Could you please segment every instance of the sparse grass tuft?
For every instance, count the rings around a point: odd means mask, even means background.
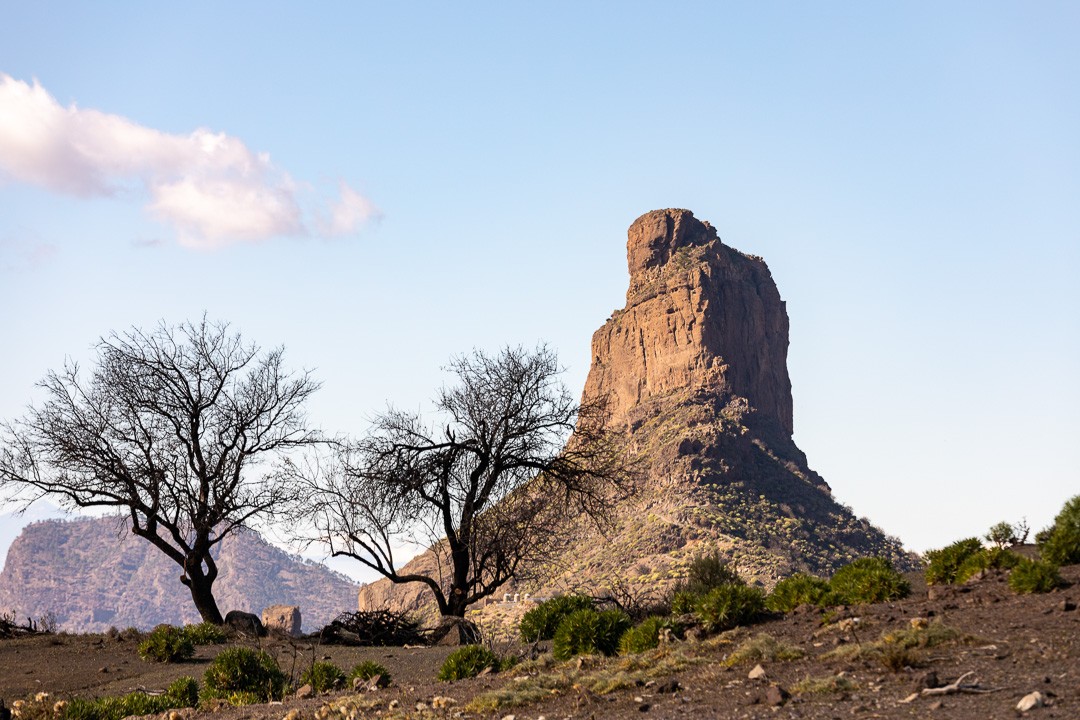
[[[387,668],[376,661],[366,660],[355,665],[348,674],[347,680],[350,682],[358,678],[366,681],[377,676],[381,678],[379,684],[382,688],[389,686],[391,682],[391,676]]]
[[[345,673],[337,666],[330,662],[321,661],[315,662],[301,675],[300,682],[304,684],[310,684],[314,692],[321,693],[339,688],[343,686],[346,678]]]
[[[228,639],[226,632],[222,627],[208,622],[203,622],[196,624],[186,625],[183,629],[183,633],[194,645],[199,646],[220,644],[224,644]]]
[[[573,612],[585,609],[594,609],[594,601],[590,597],[579,595],[568,595],[552,598],[539,604],[527,612],[521,619],[519,627],[522,638],[525,642],[534,642],[552,639],[562,620]]]
[[[981,541],[977,538],[967,538],[955,542],[939,550],[932,550],[926,553],[926,558],[928,563],[925,573],[927,584],[951,584],[957,582],[957,575],[960,568],[966,560],[980,552],[983,548]]]
[[[765,595],[760,589],[743,585],[729,584],[716,587],[700,598],[695,606],[695,613],[709,632],[727,630],[737,626],[750,624],[764,613],[765,605]]]
[[[780,642],[770,635],[763,633],[743,641],[726,659],[723,664],[728,667],[740,664],[796,660],[804,656],[804,651],[796,646]]]
[[[576,611],[563,619],[555,634],[553,642],[553,654],[557,660],[565,660],[576,655],[598,654],[613,655],[618,648],[621,637],[631,626],[631,621],[625,613],[617,610],[606,610],[598,612],[590,609]]]
[[[829,676],[807,677],[793,684],[790,689],[792,693],[800,695],[814,695],[851,692],[858,689],[858,684],[850,678],[844,674]]]

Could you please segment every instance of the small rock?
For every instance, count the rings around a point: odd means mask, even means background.
[[[1042,707],[1045,703],[1045,696],[1040,692],[1036,691],[1024,696],[1017,704],[1016,710],[1020,712],[1026,712],[1036,708]]]
[[[289,711],[284,717],[283,720],[300,720],[301,714],[299,710],[294,708]]]
[[[1057,610],[1064,612],[1070,612],[1075,611],[1077,607],[1076,603],[1068,599],[1064,599],[1055,606]]]
[[[99,673],[105,674],[109,673],[109,671],[108,667],[104,666],[100,668],[99,669]]]
[[[918,691],[927,688],[936,688],[941,686],[941,683],[936,672],[932,670],[918,675],[914,679],[911,686],[913,690]]]
[[[651,706],[649,703],[641,703],[638,707],[639,712],[647,712],[650,710]]]
[[[311,684],[306,684],[299,688],[296,692],[296,698],[303,699],[311,697],[315,694]]]
[[[503,716],[502,720],[515,720],[516,716],[513,714],[508,714],[510,715]]]
[[[944,706],[943,701],[939,700],[929,704],[929,708],[932,712],[940,709]]]
[[[758,664],[748,673],[748,679],[753,680],[766,680],[767,676],[765,671],[762,665]]]
[[[783,688],[776,685],[772,685],[765,691],[765,703],[770,706],[775,707],[781,706],[790,698],[790,694]]]
[[[670,694],[678,692],[681,688],[680,684],[676,679],[672,678],[658,686],[656,691],[663,694]]]

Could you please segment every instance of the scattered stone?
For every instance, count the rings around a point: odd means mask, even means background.
[[[929,620],[925,617],[917,617],[910,620],[910,626],[914,629],[926,629],[929,625]]]
[[[508,714],[510,715],[503,716],[502,720],[516,720],[516,716],[513,714]]]
[[[300,720],[301,716],[299,709],[293,708],[284,716],[283,720]]]
[[[431,703],[431,707],[434,709],[445,709],[454,705],[458,702],[453,698],[445,696],[433,696]]]
[[[1041,707],[1045,705],[1045,696],[1040,692],[1036,691],[1024,696],[1017,704],[1016,710],[1020,712],[1027,712],[1033,709]]]
[[[681,688],[681,686],[677,679],[672,678],[657,686],[657,693],[668,694],[672,694],[678,692]]]
[[[274,605],[264,609],[262,613],[262,622],[267,631],[274,631],[290,637],[297,637],[301,635],[301,614],[299,606],[291,605]]]
[[[770,685],[765,692],[765,704],[774,707],[778,707],[784,705],[790,697],[790,693],[783,688],[777,685]]]
[[[106,666],[102,666],[104,667],[99,668],[99,673],[106,674],[110,672],[108,667]]]
[[[311,697],[315,694],[311,684],[305,684],[298,689],[295,694],[298,699],[303,699]]]
[[[767,680],[767,676],[765,670],[761,664],[757,664],[748,674],[748,679],[753,680]]]
[[[1064,599],[1055,606],[1057,610],[1064,612],[1070,612],[1075,611],[1077,607],[1076,603],[1068,599]]]
[[[935,711],[941,709],[944,705],[943,701],[938,700],[930,704],[929,708],[931,711]]]
[[[647,712],[651,709],[651,705],[648,703],[641,703],[638,707],[639,712]]]

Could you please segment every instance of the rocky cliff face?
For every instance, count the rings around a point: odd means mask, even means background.
[[[835,501],[826,482],[808,467],[805,455],[794,445],[791,386],[787,370],[788,322],[785,305],[764,261],[723,244],[712,226],[695,218],[689,210],[669,209],[645,213],[629,227],[627,249],[630,278],[626,302],[592,337],[592,366],[583,392],[587,398],[606,394],[611,400],[613,426],[626,433],[646,472],[637,495],[614,509],[614,530],[602,535],[584,521],[566,531],[582,539],[549,570],[546,584],[523,589],[542,594],[572,590],[594,594],[615,586],[648,592],[672,581],[695,554],[719,551],[747,578],[769,585],[778,577],[798,569],[824,575],[856,557],[882,554],[904,568],[913,562],[900,545]],[[420,588],[392,587],[384,580],[361,589],[360,606],[420,607],[426,601]],[[433,560],[424,555],[414,562],[428,564]]]
[[[154,547],[131,534],[116,518],[51,520],[28,525],[10,546],[0,581],[0,612],[9,611],[21,618],[54,615],[61,629],[76,632],[102,632],[111,626],[147,629],[161,623],[180,624],[200,621],[187,588],[180,583],[180,568]],[[254,532],[245,532],[226,538],[215,555],[221,572],[213,588],[222,612],[234,609],[257,613],[274,604],[300,605],[306,632],[326,624],[341,612],[353,610],[357,588],[348,578],[271,546]]]

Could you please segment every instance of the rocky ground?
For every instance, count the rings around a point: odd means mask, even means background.
[[[856,608],[802,611],[701,641],[674,641],[651,653],[627,658],[590,658],[559,664],[544,654],[509,671],[453,683],[439,683],[434,677],[451,648],[343,648],[280,639],[262,640],[260,646],[277,656],[284,670],[297,672],[314,659],[329,659],[345,669],[366,658],[385,664],[394,678],[391,688],[358,694],[349,692],[214,712],[180,711],[183,718],[212,717],[222,720],[283,719],[295,708],[301,718],[360,717],[577,718],[1016,718],[1020,699],[1038,691],[1042,704],[1025,714],[1038,718],[1080,718],[1080,565],[1061,571],[1070,586],[1046,595],[1015,596],[1000,575],[957,587],[920,587],[906,600]],[[193,662],[171,665],[148,664],[137,657],[135,641],[98,635],[37,636],[0,640],[0,697],[8,702],[43,691],[58,699],[160,690],[181,675],[200,676],[219,647],[202,647]],[[528,653],[530,648],[506,645],[499,651]]]

